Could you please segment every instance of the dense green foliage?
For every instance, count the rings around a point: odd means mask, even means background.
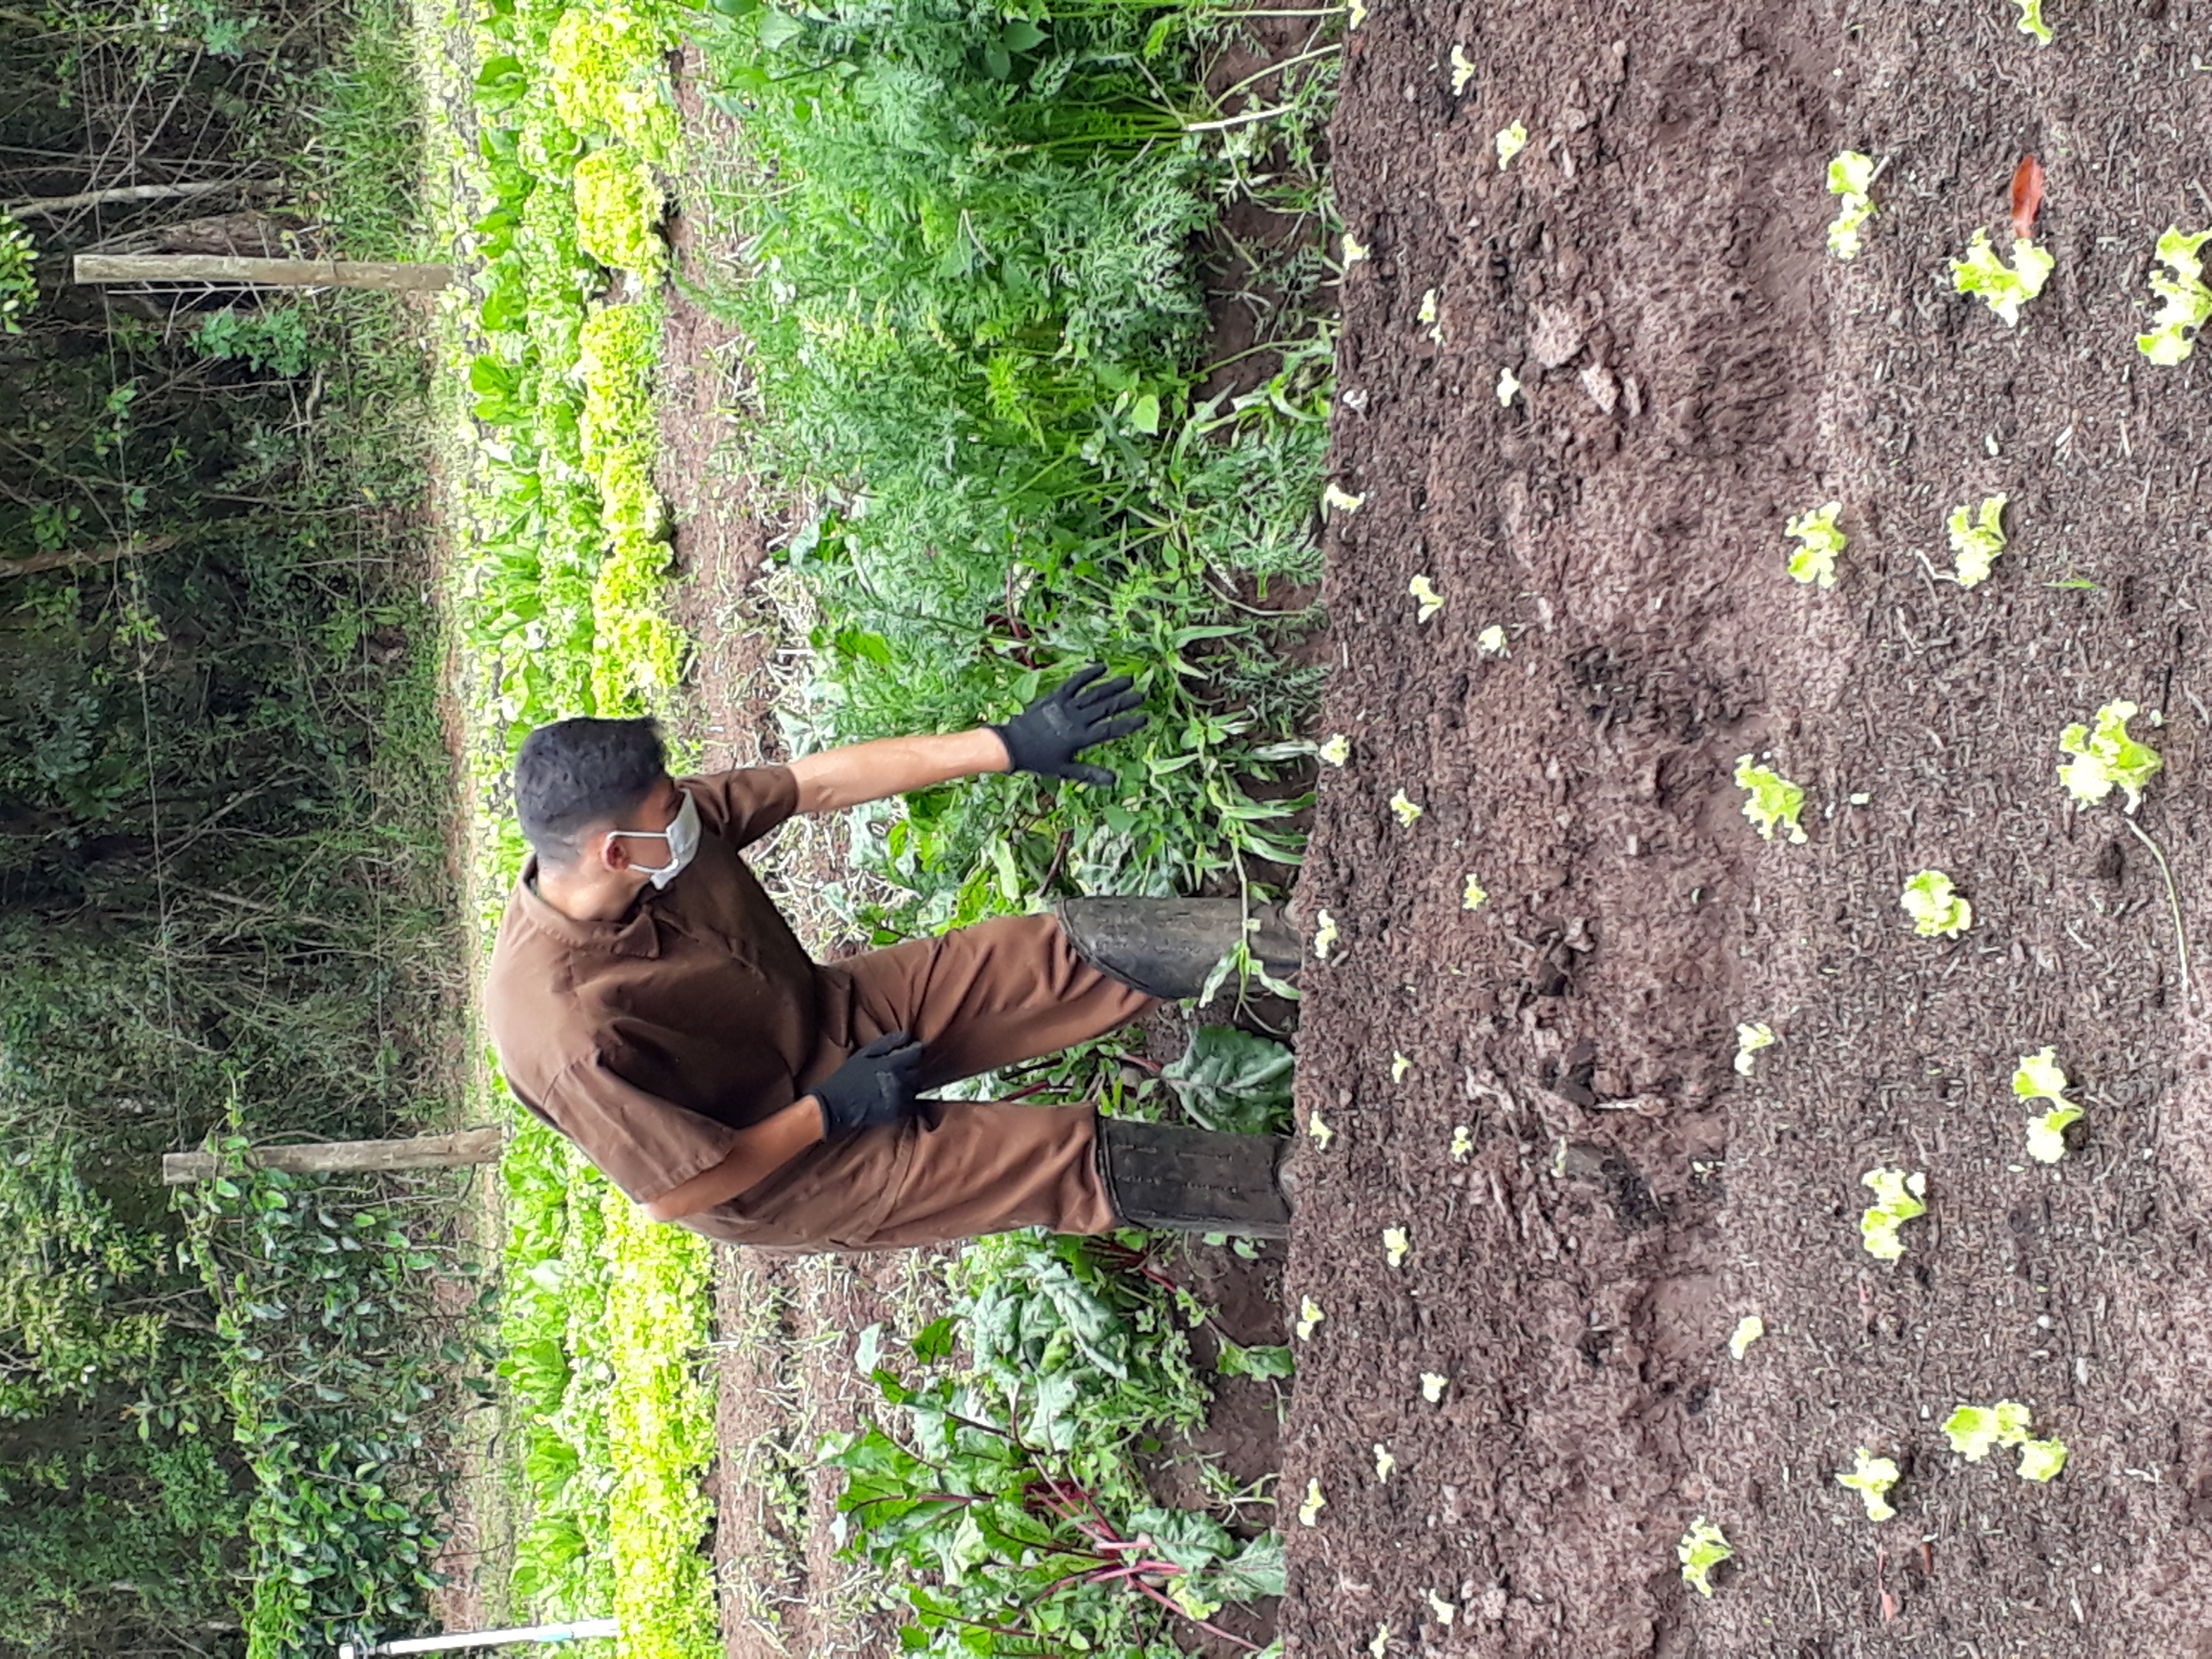
[[[1065,667],[1096,657],[1140,677],[1156,721],[1118,753],[1119,791],[969,787],[914,799],[881,845],[881,871],[913,898],[881,920],[910,932],[1019,905],[1050,876],[1094,890],[1166,890],[1297,854],[1286,823],[1300,798],[1249,788],[1291,757],[1274,747],[1313,691],[1318,674],[1285,667],[1280,650],[1305,618],[1249,601],[1317,572],[1315,515],[1326,435],[1330,334],[1313,312],[1323,202],[1308,147],[1334,71],[1328,58],[1283,73],[1285,111],[1266,132],[1206,122],[1200,80],[1213,15],[1206,7],[1114,4],[1019,15],[965,0],[847,0],[793,14],[729,1],[711,59],[772,183],[732,204],[755,276],[721,297],[751,342],[765,416],[755,435],[762,457],[816,509],[787,556],[809,574],[825,616],[818,738],[836,741],[1005,716]],[[1197,239],[1240,191],[1310,216],[1267,276],[1287,298],[1273,314],[1271,368],[1249,392],[1207,391],[1206,270]],[[1254,159],[1279,144],[1263,185]]]
[[[201,1188],[186,1215],[169,1211],[156,1158],[215,1132],[296,1139],[381,1134],[449,1114],[455,930],[442,842],[452,787],[435,712],[437,652],[422,590],[417,520],[425,365],[398,308],[375,295],[266,307],[68,287],[67,255],[92,245],[194,248],[216,234],[340,236],[348,252],[407,254],[417,151],[398,16],[376,0],[349,9],[62,0],[0,14],[0,200],[36,203],[172,179],[285,173],[289,189],[21,208],[7,239],[30,254],[0,274],[18,301],[0,338],[0,1645],[66,1654],[327,1647],[337,1619],[375,1626],[416,1610],[433,1537],[430,1422],[453,1409],[441,1337],[414,1318],[426,1286],[391,1226],[347,1233],[340,1274],[326,1271],[313,1208],[269,1209],[264,1185]],[[324,1204],[347,1218],[380,1207],[363,1193]],[[427,1241],[443,1224],[419,1208],[402,1231]]]

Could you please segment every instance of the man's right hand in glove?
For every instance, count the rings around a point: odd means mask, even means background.
[[[1104,665],[1095,663],[1078,671],[1053,690],[1040,696],[1007,723],[989,726],[1005,745],[1010,770],[1073,780],[1107,788],[1117,783],[1116,773],[1105,767],[1076,760],[1080,750],[1127,735],[1143,726],[1147,717],[1138,710],[1142,700],[1127,675],[1103,678]]]
[[[927,1127],[935,1127],[934,1103],[916,1099],[917,1083],[923,1056],[923,1046],[907,1031],[897,1031],[881,1036],[849,1056],[842,1066],[811,1091],[821,1114],[823,1139],[839,1141],[867,1128],[896,1125],[910,1117],[922,1117]]]

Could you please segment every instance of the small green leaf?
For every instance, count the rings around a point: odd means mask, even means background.
[[[1753,756],[1747,754],[1739,757],[1734,775],[1734,783],[1749,793],[1741,810],[1764,839],[1771,840],[1778,824],[1787,832],[1787,838],[1792,844],[1803,844],[1808,838],[1800,823],[1805,793],[1802,787],[1783,778],[1771,768],[1752,766]]]
[[[1863,1447],[1856,1449],[1854,1468],[1837,1476],[1838,1482],[1861,1493],[1869,1522],[1877,1523],[1893,1517],[1897,1511],[1887,1500],[1887,1494],[1899,1479],[1899,1467],[1892,1459],[1874,1457]]]
[[[2064,728],[2058,741],[2062,751],[2074,757],[2058,766],[2059,777],[2073,799],[2086,804],[2102,803],[2117,786],[2126,797],[2125,811],[2134,813],[2151,778],[2162,769],[2163,759],[2157,750],[2129,737],[2127,724],[2140,710],[2132,702],[2117,701],[2100,707],[2094,718],[2094,727],[2075,724]]]
[[[1954,938],[1972,926],[1973,914],[1970,902],[1955,893],[1952,878],[1942,870],[1923,870],[1908,879],[1899,900],[1919,936]]]
[[[1878,1168],[1863,1176],[1861,1183],[1874,1191],[1876,1201],[1863,1212],[1861,1223],[1863,1243],[1869,1253],[1883,1261],[1894,1261],[1900,1258],[1904,1249],[1898,1231],[1904,1222],[1924,1215],[1925,1174],[1917,1171],[1909,1175],[1895,1169]]]
[[[1815,584],[1825,591],[1836,584],[1836,559],[1846,549],[1848,538],[1836,524],[1843,504],[1834,500],[1808,514],[1791,518],[1785,526],[1785,534],[1802,542],[1801,549],[1789,556],[1788,574],[1799,583]]]
[[[1734,1553],[1718,1527],[1699,1516],[1677,1545],[1683,1578],[1708,1598],[1713,1592],[1710,1575],[1714,1568],[1733,1557]]]

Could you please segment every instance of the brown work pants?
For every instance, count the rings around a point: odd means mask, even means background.
[[[1068,1234],[1109,1231],[1116,1223],[1095,1164],[1095,1109],[956,1100],[944,1103],[936,1128],[911,1122],[814,1146],[740,1197],[689,1218],[684,1224],[712,1238],[793,1252],[884,1249],[941,1243],[1036,1224]],[[817,1085],[854,1050],[892,1030],[909,1030],[926,1045],[927,1088],[1052,1053],[1129,1023],[1156,1001],[1081,961],[1053,915],[1001,918],[823,966],[824,1048],[799,1086]]]

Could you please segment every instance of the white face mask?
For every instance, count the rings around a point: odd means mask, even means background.
[[[633,864],[632,867],[650,878],[655,889],[664,889],[690,865],[697,852],[702,830],[696,803],[688,793],[680,792],[682,802],[677,815],[665,832],[610,831],[611,836],[658,838],[666,842],[669,855],[666,862],[656,868]]]

